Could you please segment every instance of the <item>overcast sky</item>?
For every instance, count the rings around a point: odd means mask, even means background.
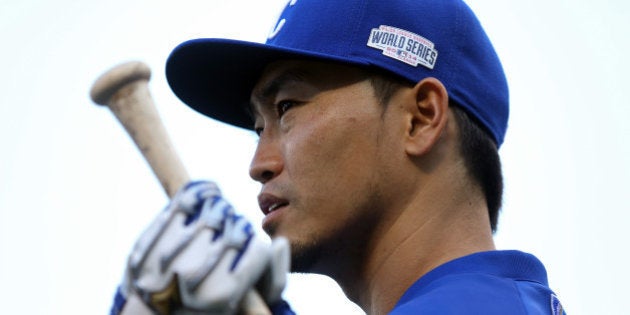
[[[202,117],[183,105],[170,91],[164,77],[164,63],[171,50],[184,40],[200,37],[225,37],[263,42],[285,1],[184,0],[180,1],[130,0],[88,1],[0,0],[0,145],[0,297],[6,314],[106,314],[133,241],[168,200],[145,162],[108,110],[92,104],[87,94],[95,78],[113,65],[129,60],[143,60],[154,70],[150,86],[157,106],[192,177],[216,180],[231,203],[258,226],[262,217],[254,200],[259,188],[246,173],[257,140],[252,134]],[[495,45],[507,73],[511,95],[511,116],[506,140],[500,152],[503,160],[506,190],[496,243],[500,249],[518,249],[533,253],[547,265],[550,282],[570,314],[611,314],[624,312],[630,279],[627,272],[628,248],[630,157],[630,108],[627,100],[630,47],[630,2],[619,0],[597,1],[563,1],[469,0]],[[329,279],[316,276],[291,276],[285,295],[299,314],[362,314]]]

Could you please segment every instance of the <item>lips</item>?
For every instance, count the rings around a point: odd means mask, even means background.
[[[265,216],[289,204],[287,200],[277,197],[271,194],[263,193],[258,196],[259,206]]]

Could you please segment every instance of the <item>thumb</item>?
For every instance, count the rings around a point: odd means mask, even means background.
[[[258,283],[257,286],[259,292],[268,305],[272,305],[280,301],[282,293],[286,285],[287,280],[287,276],[290,270],[290,246],[288,240],[283,237],[277,237],[272,242],[270,250],[270,258],[267,269]]]

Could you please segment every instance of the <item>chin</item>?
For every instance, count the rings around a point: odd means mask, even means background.
[[[321,273],[317,267],[321,260],[321,255],[322,251],[316,242],[299,242],[287,237],[291,245],[291,272],[302,273]]]

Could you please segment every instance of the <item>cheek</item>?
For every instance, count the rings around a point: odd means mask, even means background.
[[[292,130],[292,141],[286,144],[286,152],[289,156],[289,161],[293,159],[299,163],[301,168],[308,169],[312,167],[318,167],[320,172],[337,167],[347,159],[361,159],[375,145],[375,135],[370,135],[369,124],[359,118],[350,116],[324,117],[311,116],[309,123],[301,125],[300,130]],[[349,167],[357,163],[350,163]]]
[[[312,198],[314,202],[328,202],[334,198],[345,198],[349,194],[355,195],[355,190],[360,190],[363,185],[367,185],[375,171],[378,141],[374,126],[376,122],[370,121],[366,118],[355,115],[337,115],[333,117],[327,116],[310,116],[315,118],[311,119],[308,124],[302,124],[300,130],[292,130],[291,141],[287,142],[285,147],[286,161],[285,170],[291,179],[292,184],[304,194]]]

